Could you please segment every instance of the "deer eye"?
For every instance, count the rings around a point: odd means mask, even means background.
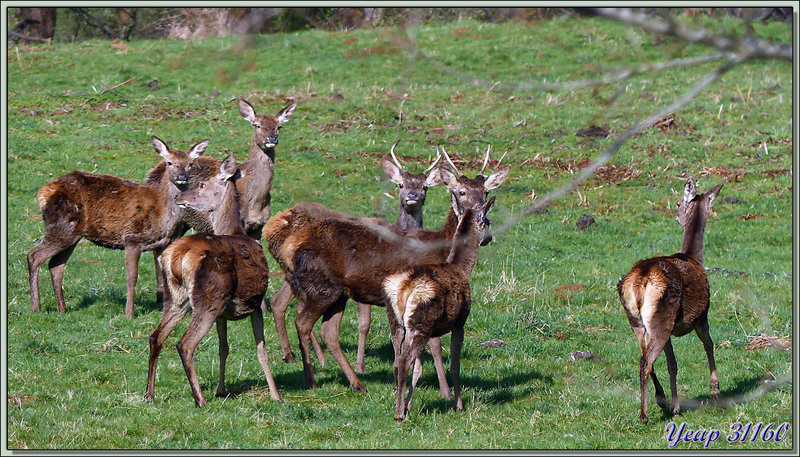
[[[461,190],[460,192],[459,190],[459,195],[461,196],[465,196],[466,194],[467,193],[463,190]]]
[[[397,185],[399,186],[398,187],[401,189],[405,186],[401,183]]]
[[[167,161],[167,165],[170,166],[172,166],[172,162],[171,161]]]
[[[257,129],[260,129],[261,128],[260,124],[253,124],[253,127]]]
[[[199,187],[202,189],[205,189],[206,188],[206,184],[205,183],[201,183]]]

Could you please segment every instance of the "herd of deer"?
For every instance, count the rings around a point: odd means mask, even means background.
[[[210,140],[203,140],[182,153],[153,135],[153,147],[165,159],[150,171],[143,185],[111,176],[75,171],[45,184],[36,195],[45,223],[45,237],[28,255],[32,311],[39,311],[38,269],[48,258],[58,312],[67,311],[61,286],[66,263],[82,237],[106,248],[124,249],[127,280],[126,316],[132,317],[140,253],[153,250],[157,277],[157,302],[163,303],[162,319],[150,337],[150,356],[145,400],[153,401],[157,360],[167,336],[191,309],[193,317],[177,346],[197,407],[206,405],[194,366],[193,351],[216,321],[220,362],[218,396],[225,395],[225,366],[228,353],[227,321],[250,317],[258,354],[273,400],[282,400],[268,365],[262,314],[271,308],[285,361],[294,362],[284,315],[293,296],[297,298],[296,326],[307,389],[315,387],[311,356],[312,346],[322,364],[326,360],[312,328],[321,317],[320,336],[355,391],[367,392],[339,346],[339,327],[348,297],[358,303],[359,335],[356,369],[364,374],[365,343],[373,305],[386,307],[395,355],[394,374],[397,397],[395,420],[403,420],[411,406],[414,388],[421,374],[421,353],[428,344],[435,364],[442,397],[454,400],[456,410],[463,410],[459,374],[465,323],[471,307],[469,279],[480,247],[491,241],[488,214],[495,200],[487,194],[507,180],[509,166],[484,177],[489,158],[488,149],[480,172],[472,179],[460,173],[443,147],[426,171],[414,174],[406,170],[394,154],[396,143],[381,164],[389,180],[398,185],[401,208],[396,222],[349,216],[315,203],[300,203],[271,217],[270,193],[279,128],[294,114],[295,102],[273,115],[257,115],[251,104],[239,98],[239,113],[254,127],[249,160],[238,164],[232,154],[223,160],[203,156]],[[676,385],[677,368],[670,338],[696,330],[709,359],[712,397],[720,392],[708,324],[709,288],[703,265],[703,233],[711,204],[724,183],[700,195],[692,178],[687,179],[677,218],[684,230],[681,253],[638,261],[617,285],[619,296],[642,351],[640,363],[641,419],[647,423],[647,378],[652,378],[659,406],[667,408],[664,393],[652,365],[663,350],[666,354],[674,414],[680,413]],[[452,209],[440,230],[424,230],[422,212],[427,190],[441,182],[449,189]],[[285,275],[285,281],[266,305],[268,269],[261,238]],[[450,367],[454,396],[450,394],[442,360],[440,336],[451,332]],[[413,362],[412,380],[405,395],[408,374]],[[437,167],[443,154],[450,168]],[[198,234],[183,236],[192,227]]]

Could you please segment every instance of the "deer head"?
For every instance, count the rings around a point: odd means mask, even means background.
[[[278,143],[278,135],[281,125],[290,120],[296,105],[295,101],[288,105],[275,115],[256,114],[254,108],[247,102],[243,99],[239,99],[239,110],[242,117],[251,123],[254,129],[253,140],[254,144],[263,151],[272,150]]]
[[[174,150],[170,150],[164,141],[155,136],[152,136],[153,144],[156,151],[164,158],[166,166],[166,170],[168,178],[174,185],[180,189],[184,189],[188,184],[194,161],[204,153],[209,143],[209,139],[206,139],[194,145],[187,154],[190,160],[180,159],[186,156],[180,151]]]
[[[240,176],[236,161],[232,153],[221,162],[218,173],[212,178],[207,180],[202,181],[196,186],[177,195],[175,201],[178,206],[184,208],[190,208],[200,211],[215,211],[221,204],[228,182],[234,180]]]
[[[471,208],[483,216],[483,222],[480,232],[481,240],[481,246],[488,244],[493,239],[489,229],[491,222],[487,216],[494,203],[494,196],[487,202],[488,192],[498,187],[506,180],[510,167],[508,166],[486,177],[483,173],[489,161],[490,147],[488,147],[482,169],[475,178],[469,178],[459,172],[444,149],[442,151],[453,172],[446,169],[441,169],[442,180],[449,190],[451,195],[451,202],[455,215],[460,217],[466,208]]]
[[[441,176],[436,166],[441,157],[437,149],[437,156],[433,163],[424,171],[416,174],[409,172],[400,162],[394,154],[394,150],[400,140],[398,140],[392,147],[390,151],[392,161],[387,158],[382,159],[381,164],[389,180],[397,185],[399,190],[399,197],[403,212],[413,216],[421,214],[425,201],[427,190],[441,182]]]

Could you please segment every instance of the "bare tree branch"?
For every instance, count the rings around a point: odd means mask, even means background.
[[[672,36],[688,42],[706,45],[716,48],[720,51],[732,54],[729,59],[738,61],[761,59],[775,59],[792,61],[792,46],[788,44],[775,44],[759,38],[749,35],[734,37],[719,35],[702,28],[696,27],[692,28],[672,17],[664,19],[656,18],[624,8],[597,8],[589,10],[598,15],[627,24],[637,26],[650,33]]]

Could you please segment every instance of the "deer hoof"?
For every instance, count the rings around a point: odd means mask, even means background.
[[[648,424],[649,420],[648,415],[644,412],[640,414],[640,419],[643,424]]]
[[[292,353],[288,353],[283,356],[283,361],[286,363],[294,363],[297,361]]]
[[[367,390],[359,383],[360,384],[352,385],[351,384],[351,389],[356,392],[359,393],[367,393]]]

